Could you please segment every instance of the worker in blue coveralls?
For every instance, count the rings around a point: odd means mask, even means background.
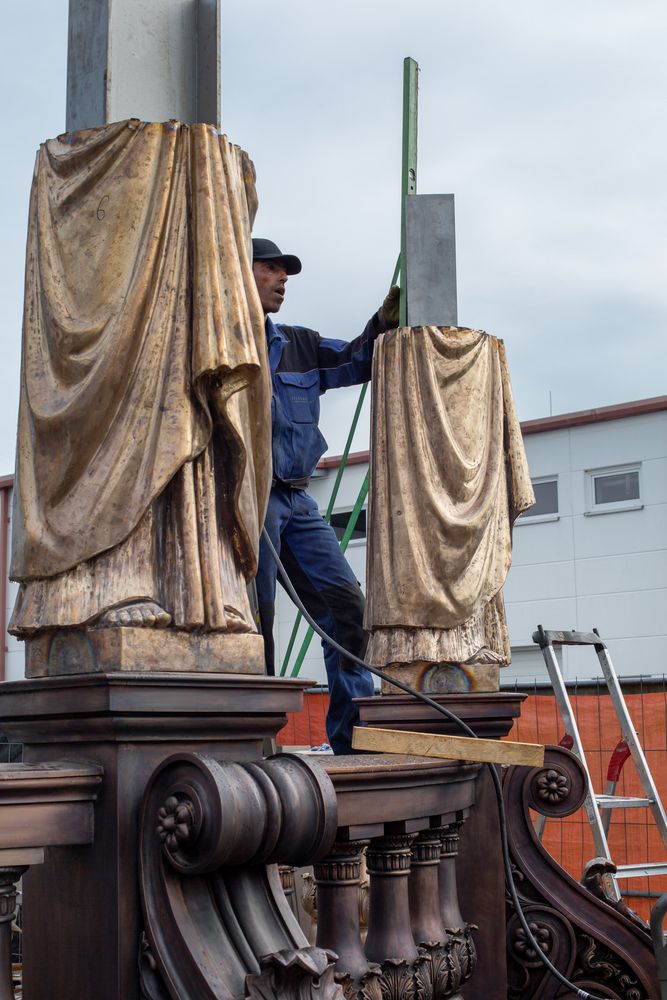
[[[360,336],[350,342],[327,338],[306,327],[274,324],[269,314],[277,313],[283,304],[288,277],[300,273],[302,266],[297,256],[285,254],[269,239],[253,239],[253,271],[265,317],[269,364],[272,376],[272,445],[273,479],[264,526],[303,604],[323,630],[353,655],[363,658],[368,640],[363,628],[364,599],[360,586],[342,553],[333,529],[325,522],[307,488],[310,477],[328,444],[319,429],[320,395],[328,389],[362,383],[370,379],[373,345],[379,334],[398,325],[399,288],[393,286],[379,310],[371,318]],[[350,753],[352,729],[360,716],[352,698],[371,696],[375,690],[370,672],[341,657],[329,644],[323,643],[330,698],[326,724],[328,739],[335,754]],[[277,572],[276,565],[262,537],[256,581],[261,628],[264,637],[267,674],[275,675],[275,657],[273,633]]]

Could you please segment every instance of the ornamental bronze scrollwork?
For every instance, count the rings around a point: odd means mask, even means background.
[[[505,775],[503,787],[508,823],[508,841],[515,882],[524,914],[535,939],[551,961],[577,988],[611,1000],[654,1000],[660,993],[650,936],[640,922],[618,907],[595,895],[561,868],[542,845],[534,829],[531,809],[548,817],[560,818],[571,814],[581,807],[585,799],[587,787],[584,769],[576,756],[562,747],[547,747],[544,766],[527,772],[525,768],[510,767]],[[507,957],[510,1000],[554,1000],[563,994],[563,987],[546,969],[520,922],[508,894],[507,901]]]
[[[337,826],[336,796],[330,781],[322,769],[302,758],[283,754],[257,762],[220,762],[204,754],[186,753],[171,757],[158,767],[148,784],[142,804],[140,842],[140,887],[145,929],[139,951],[140,981],[143,1000],[343,1000],[343,993],[334,976],[335,954],[325,949],[310,947],[285,896],[277,862],[300,865],[316,862],[331,850]]]

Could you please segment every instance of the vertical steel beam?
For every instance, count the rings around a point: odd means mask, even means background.
[[[445,326],[458,326],[457,297],[454,194],[420,194],[406,199],[405,240],[406,245],[405,266],[402,270],[402,281],[407,293],[407,325],[412,327],[428,325]]]
[[[106,123],[106,107],[108,64],[110,0],[69,0],[66,106],[66,131],[72,131]]]
[[[403,93],[402,161],[401,212],[401,278],[400,325],[408,325],[407,284],[405,279],[407,254],[406,214],[406,200],[408,196],[415,195],[417,190],[417,138],[418,116],[418,81],[419,67],[414,59],[407,56],[404,60]]]
[[[187,123],[208,122],[220,128],[220,0],[70,0],[69,15],[66,124],[67,131],[93,127],[132,117],[147,121],[178,120]]]
[[[196,121],[212,123],[219,129],[221,125],[221,0],[197,0],[196,15],[196,54],[197,64],[196,87]]]

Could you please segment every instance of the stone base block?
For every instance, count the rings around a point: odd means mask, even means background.
[[[121,627],[99,629],[63,629],[46,632],[26,641],[26,677],[38,677],[122,671],[194,672],[256,674],[264,674],[264,646],[262,636],[255,633],[241,634],[222,632],[198,634],[172,629]]]
[[[424,693],[447,694],[466,693],[498,692],[500,685],[500,668],[498,664],[435,664],[428,662],[414,662],[405,664],[392,664],[382,668],[385,672]],[[382,694],[394,695],[398,693],[398,689],[383,679],[381,686]]]

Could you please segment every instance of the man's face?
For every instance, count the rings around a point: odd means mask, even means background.
[[[285,287],[288,277],[287,272],[281,264],[275,261],[256,261],[253,265],[253,272],[261,303],[265,315],[278,312],[284,300],[285,294]]]

